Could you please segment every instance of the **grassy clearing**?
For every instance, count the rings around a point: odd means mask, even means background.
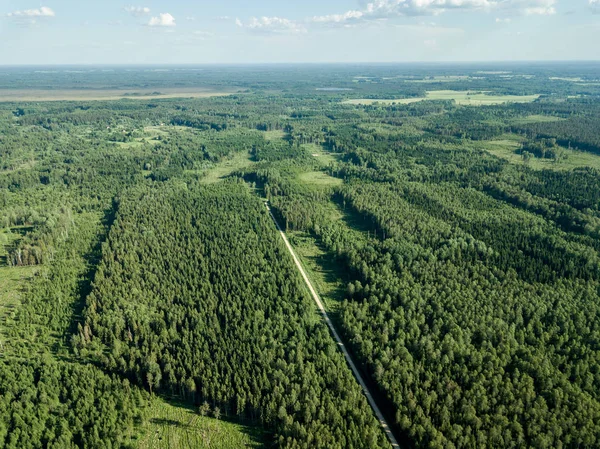
[[[522,124],[541,123],[556,122],[566,120],[560,117],[540,115],[530,115],[530,116],[517,119],[512,122],[514,124]]]
[[[146,412],[146,419],[139,430],[141,433],[136,445],[141,449],[160,449],[164,448],[177,449],[184,448],[217,449],[260,448],[265,447],[265,434],[258,429],[211,418],[200,416],[195,410],[188,406],[169,402],[155,397]]]
[[[488,95],[486,92],[443,90],[437,91],[428,91],[425,97],[401,99],[355,99],[343,101],[344,104],[365,105],[369,105],[377,103],[386,105],[395,104],[408,104],[428,100],[444,100],[448,101],[453,100],[459,105],[481,106],[486,105],[493,105],[507,103],[524,103],[531,102],[539,98],[540,95],[517,96],[513,95]]]
[[[565,148],[565,158],[558,162],[548,159],[534,158],[527,162],[529,167],[539,170],[543,169],[556,170],[569,170],[582,167],[592,167],[600,169],[600,156],[585,152],[570,150]],[[516,151],[520,145],[519,141],[514,139],[507,138],[503,139],[484,142],[478,142],[477,146],[494,155],[504,159],[514,164],[525,164],[521,155],[517,154]]]
[[[347,280],[342,266],[336,262],[333,256],[324,249],[318,240],[309,233],[298,231],[289,231],[288,236],[295,251],[313,286],[324,303],[327,311],[335,314],[339,309],[340,304],[343,300],[346,292]]]
[[[300,181],[304,183],[312,186],[323,187],[329,187],[338,186],[342,184],[343,180],[331,176],[324,172],[318,171],[310,172],[301,173],[298,177]]]
[[[338,161],[340,154],[332,153],[324,150],[323,146],[312,143],[307,144],[303,144],[302,147],[306,152],[310,154],[314,157],[320,162],[322,166],[326,167]]]
[[[264,131],[264,138],[269,141],[279,140],[283,140],[286,135],[286,133],[282,130],[273,130],[271,131]]]
[[[10,89],[4,89],[0,90],[0,102],[27,101],[35,102],[40,101],[81,101],[120,100],[124,99],[139,100],[181,98],[204,98],[218,96],[225,96],[235,94],[237,89],[227,90],[215,90],[208,88],[162,88],[158,89],[136,89],[128,90],[106,89],[91,89],[87,90],[81,89],[64,90],[18,89],[14,90]]]
[[[344,266],[337,260],[335,255],[327,251],[318,238],[306,232],[298,231],[288,231],[288,236],[292,245],[313,285],[323,302],[328,313],[332,313],[332,318],[335,322],[342,301],[346,298],[347,284],[350,280]],[[351,237],[351,241],[358,247],[364,246],[370,237],[370,232],[359,216],[349,210],[345,210],[331,200],[327,205],[330,212],[330,220],[339,226],[344,228],[344,233],[348,233]]]
[[[7,333],[8,328],[13,325],[17,309],[20,308],[23,292],[27,284],[40,269],[37,267],[14,267],[0,266],[0,356],[6,351]]]
[[[471,79],[471,76],[461,75],[456,76],[435,76],[423,79],[406,79],[405,82],[410,83],[434,83],[447,82],[466,81]]]
[[[6,336],[7,327],[12,323],[14,313],[21,303],[21,295],[26,284],[35,274],[39,269],[36,267],[9,267],[7,264],[7,247],[13,243],[20,235],[16,233],[8,233],[0,231],[0,354],[4,352],[4,343]]]
[[[247,152],[238,152],[231,157],[217,164],[213,167],[207,170],[204,177],[201,181],[202,183],[207,184],[215,183],[221,181],[236,171],[244,168],[250,166],[253,162],[249,153]]]

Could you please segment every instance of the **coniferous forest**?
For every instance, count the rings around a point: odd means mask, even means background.
[[[320,296],[333,323],[401,447],[430,448],[591,448],[600,446],[600,94],[597,64],[436,65],[249,67],[150,72],[131,70],[47,73],[25,68],[7,70],[0,80],[0,94],[53,85],[67,92],[76,88],[121,90],[122,100],[0,101],[0,448],[108,448],[165,447],[160,431],[187,447],[373,448],[390,446],[371,406],[316,306],[265,205],[269,205]],[[205,98],[162,98],[161,88],[201,86],[219,95]],[[139,88],[156,89],[152,98],[135,98]],[[164,419],[167,410],[195,420]]]

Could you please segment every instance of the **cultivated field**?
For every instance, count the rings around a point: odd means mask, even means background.
[[[345,104],[364,105],[369,105],[377,103],[384,104],[408,104],[428,100],[444,100],[448,101],[453,100],[460,105],[469,105],[474,106],[493,105],[507,103],[526,103],[534,101],[539,98],[539,95],[515,96],[517,95],[490,95],[485,92],[458,91],[448,90],[442,90],[438,91],[428,91],[426,97],[422,97],[401,99],[353,99],[344,101]]]
[[[191,88],[168,88],[146,89],[119,90],[113,89],[59,89],[55,90],[21,89],[16,90],[8,89],[4,89],[0,90],[0,102],[10,102],[21,101],[26,102],[49,101],[85,101],[133,99],[141,100],[156,99],[183,98],[201,98],[230,95],[238,91],[234,89],[228,90],[215,90],[203,87]]]

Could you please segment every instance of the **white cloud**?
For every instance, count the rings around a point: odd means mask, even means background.
[[[511,23],[511,18],[496,18],[495,21],[497,23]]]
[[[275,17],[262,17],[260,18],[252,17],[249,22],[245,25],[238,19],[236,19],[236,25],[244,27],[251,31],[261,33],[286,34],[293,34],[304,33],[307,31],[305,27],[299,23],[285,18]]]
[[[187,16],[186,19],[188,21],[195,21],[196,19],[195,17],[191,16]]]
[[[555,6],[558,0],[375,0],[368,2],[361,10],[350,10],[344,13],[313,17],[310,22],[324,24],[342,24],[348,22],[354,22],[378,19],[383,19],[406,16],[435,16],[451,10],[457,11],[488,12],[496,10],[517,14],[532,15],[548,15],[556,13]],[[600,0],[588,0],[597,4]]]
[[[593,13],[600,13],[600,0],[589,0],[589,6],[591,9]]]
[[[146,7],[136,6],[128,6],[124,8],[124,10],[134,16],[138,17],[151,14],[150,13],[150,8]]]
[[[510,11],[514,11],[515,13],[527,15],[552,15],[556,13],[555,5],[557,4],[557,0],[511,0],[507,2],[499,2],[499,8]]]
[[[175,18],[169,13],[162,13],[157,17],[152,17],[149,22],[147,26],[156,27],[172,27],[176,26]]]
[[[339,23],[344,22],[355,19],[359,19],[363,17],[364,13],[360,11],[356,10],[351,10],[343,14],[337,14],[321,16],[314,16],[312,19],[313,22],[320,23]]]
[[[241,27],[243,27],[243,24],[239,18],[236,18],[235,21],[236,26]]]
[[[7,16],[12,17],[55,17],[55,13],[52,9],[48,7],[43,6],[36,9],[31,9],[19,11],[15,11],[7,14]]]

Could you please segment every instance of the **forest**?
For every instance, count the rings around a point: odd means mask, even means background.
[[[227,95],[203,98],[134,98],[111,101],[0,101],[0,448],[144,447],[158,428],[204,447],[230,448],[236,446],[296,448],[357,448],[390,447],[386,436],[324,321],[266,209],[267,203],[285,232],[401,447],[430,448],[521,447],[544,448],[596,447],[600,446],[600,85],[594,77],[599,67],[585,64],[438,65],[247,67],[165,72],[141,71],[43,73],[27,68],[0,69],[0,93],[52,85],[60,89],[166,89],[173,85],[228,91]],[[491,102],[463,103],[465,95],[493,97]],[[164,416],[196,416],[194,427]],[[231,437],[210,438],[212,428]],[[528,97],[519,103],[502,98]]]

